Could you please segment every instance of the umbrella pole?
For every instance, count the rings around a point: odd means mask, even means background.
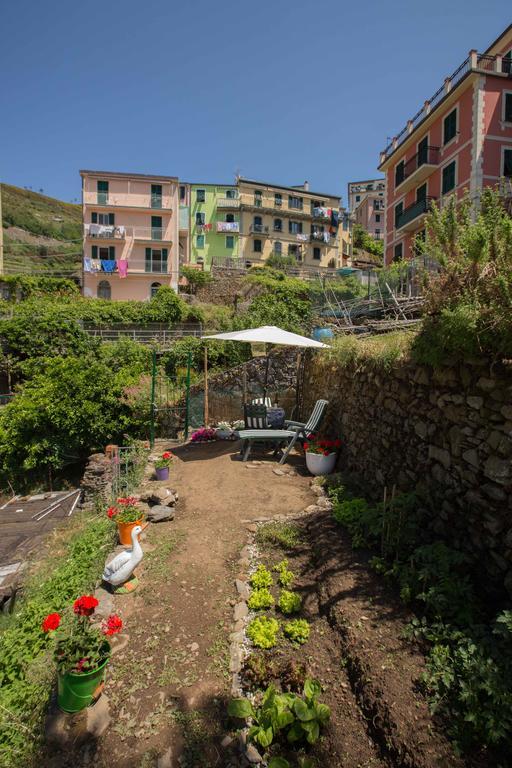
[[[270,349],[268,355],[267,353],[265,372],[264,388],[263,395],[263,403],[265,403],[266,395],[267,397],[268,377],[269,371],[270,353]]]
[[[208,361],[207,344],[205,344],[204,349],[204,424],[207,428],[209,421],[209,413],[208,390]]]

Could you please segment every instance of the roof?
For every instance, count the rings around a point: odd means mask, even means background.
[[[186,182],[189,186],[194,187],[219,187],[236,188],[236,183],[232,182],[223,183],[203,182]]]
[[[131,173],[115,171],[99,170],[80,170],[79,172],[81,176],[87,175],[103,177],[104,176],[111,176],[125,178],[130,178],[150,180],[159,180],[177,182],[179,177],[171,176],[166,176],[155,174],[151,174]]]
[[[511,31],[512,31],[512,24],[508,24],[510,25],[501,33],[500,34],[486,50],[483,55],[487,55],[502,39],[504,37]]]
[[[339,200],[342,196],[339,194],[335,194],[323,192],[316,192],[308,189],[304,189],[303,186],[289,186],[281,185],[270,182],[261,181],[248,179],[240,176],[239,183],[244,183],[259,186],[265,186],[295,192],[300,192],[304,194],[317,196],[334,198]]]
[[[349,181],[348,184],[349,187],[353,185],[359,184],[380,183],[386,183],[386,178],[387,177],[383,176],[379,178],[377,178],[355,181]]]

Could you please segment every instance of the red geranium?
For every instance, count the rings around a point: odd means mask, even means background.
[[[48,615],[47,615],[42,624],[42,628],[44,632],[47,632],[55,630],[59,627],[61,621],[61,617],[59,613],[53,613]]]
[[[119,505],[120,504],[124,506],[132,506],[136,505],[137,501],[137,498],[133,496],[129,497],[125,497],[116,499]]]
[[[93,613],[99,602],[94,596],[90,595],[83,595],[74,602],[73,608],[75,613],[82,616],[89,616]]]
[[[102,625],[102,631],[104,635],[110,636],[121,632],[123,624],[121,619],[118,615],[114,614],[109,616],[106,621]]]
[[[118,514],[118,509],[114,506],[112,506],[107,509],[107,516],[111,519],[116,515]]]
[[[173,458],[173,454],[171,452],[167,451],[162,454],[162,458],[167,460]]]

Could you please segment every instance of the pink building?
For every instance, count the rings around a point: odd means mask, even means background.
[[[122,300],[128,299],[149,300],[161,285],[168,285],[177,290],[179,271],[179,200],[178,179],[174,177],[84,170],[80,172],[82,179],[82,193],[84,236],[83,292],[85,296]]]
[[[385,203],[384,198],[380,197],[378,193],[372,193],[365,196],[355,210],[354,215],[355,223],[359,225],[374,238],[379,240],[384,238]]]
[[[455,194],[459,199],[468,189],[472,199],[477,200],[483,187],[496,185],[504,177],[512,178],[512,25],[483,53],[471,50],[468,57],[423,106],[381,154],[380,168],[386,175],[385,264],[413,256],[415,238],[424,236],[424,219],[433,200],[442,205],[447,196]]]

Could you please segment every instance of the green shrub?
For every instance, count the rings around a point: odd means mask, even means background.
[[[254,589],[258,589],[267,588],[273,585],[273,580],[272,576],[270,572],[263,564],[259,564],[255,572],[252,574],[250,579],[251,585]]]
[[[248,605],[251,610],[261,610],[271,608],[274,604],[274,599],[270,591],[266,588],[260,588],[252,591],[248,601]]]
[[[282,589],[278,602],[278,607],[283,613],[288,615],[300,611],[302,602],[300,595],[296,593]]]
[[[309,623],[304,619],[295,619],[284,624],[283,629],[285,635],[289,638],[292,643],[299,644],[304,644],[309,639],[310,631]]]
[[[265,649],[273,648],[277,642],[277,637],[279,630],[279,624],[276,619],[266,616],[257,617],[251,621],[247,628],[247,634],[249,638],[255,646]]]

